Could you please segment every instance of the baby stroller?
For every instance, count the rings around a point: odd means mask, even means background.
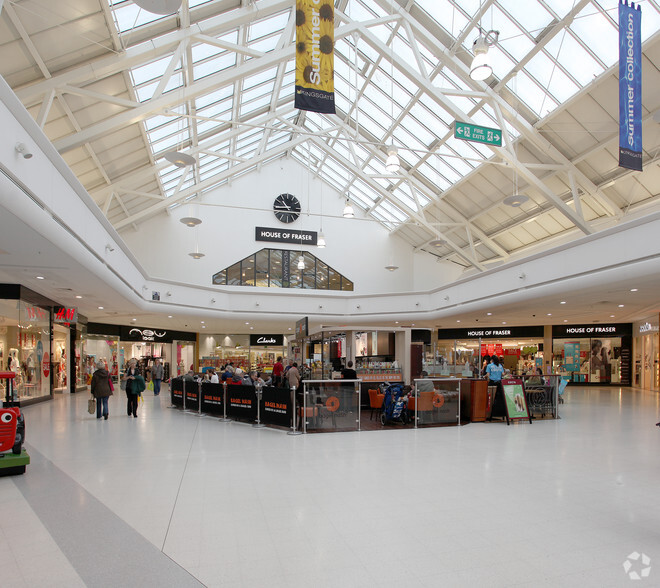
[[[394,384],[388,386],[385,390],[380,419],[383,426],[390,422],[395,422],[407,424],[408,418],[404,396],[403,386],[399,384]]]

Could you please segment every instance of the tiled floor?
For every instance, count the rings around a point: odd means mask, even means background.
[[[109,421],[98,420],[86,412],[87,394],[57,396],[54,401],[26,408],[28,449],[34,459],[24,476],[0,479],[0,586],[275,586],[642,586],[660,586],[660,429],[654,426],[660,418],[660,395],[626,388],[568,388],[560,420],[518,424],[482,423],[462,427],[299,436],[196,416],[168,408],[168,395],[147,396],[137,419],[126,417],[124,399],[113,396]],[[651,557],[649,577],[630,581],[622,564],[633,551]],[[642,571],[639,559],[629,571]]]

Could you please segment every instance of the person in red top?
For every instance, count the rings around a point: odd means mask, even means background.
[[[272,376],[273,382],[272,386],[280,387],[282,384],[282,376],[284,369],[282,362],[282,358],[283,357],[279,356],[276,362],[273,366]]]

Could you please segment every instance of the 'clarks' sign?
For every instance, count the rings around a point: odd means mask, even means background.
[[[258,335],[250,334],[250,346],[283,346],[283,340],[284,336],[275,334],[262,335]]]

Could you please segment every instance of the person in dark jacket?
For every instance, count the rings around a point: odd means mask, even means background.
[[[137,418],[137,412],[139,397],[141,393],[145,388],[145,384],[144,379],[140,373],[139,367],[136,360],[133,358],[129,360],[127,368],[122,379],[126,381],[127,411],[128,416],[132,416]]]
[[[105,366],[104,362],[100,361],[97,364],[97,370],[92,374],[91,385],[91,393],[96,399],[96,407],[97,419],[103,417],[106,421],[109,417],[108,402],[109,396],[113,395],[113,387],[111,382],[109,373]]]

